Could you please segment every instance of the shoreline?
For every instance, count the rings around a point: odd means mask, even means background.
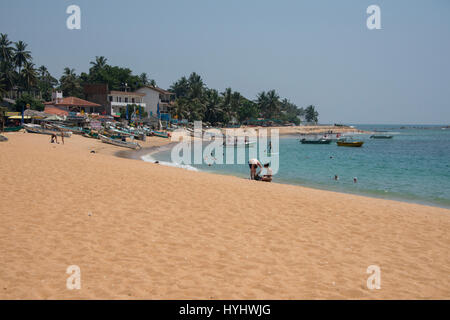
[[[0,186],[0,246],[3,262],[0,266],[0,299],[313,299],[450,299],[450,287],[447,281],[450,267],[450,210],[427,206],[276,183],[265,184],[229,176],[184,170],[116,157],[119,148],[77,135],[67,139],[65,145],[50,144],[48,136],[20,133],[6,134],[10,141],[0,143],[0,172],[3,182]],[[65,286],[67,278],[66,270],[69,265],[79,265],[82,276],[82,290],[67,290]],[[379,265],[382,273],[381,290],[369,290],[366,286],[368,275],[365,270],[371,265]],[[146,145],[166,144],[166,140],[150,139]]]
[[[374,194],[367,191],[360,191],[360,192],[349,190],[339,190],[326,186],[328,185],[318,186],[314,185],[314,182],[306,183],[298,183],[278,180],[270,182],[283,185],[298,186],[315,190],[333,192],[353,195],[372,198],[375,199],[387,200],[433,207],[450,210],[450,206],[425,200],[407,199],[404,197],[387,194],[388,195],[378,194]],[[148,163],[152,163],[144,160],[140,157],[147,155],[153,155],[170,149],[179,142],[168,142],[167,144],[146,148],[138,151],[130,150],[120,150],[115,154],[117,157],[142,161]],[[249,180],[240,176],[235,173],[224,172],[212,170],[204,170],[197,168],[196,169],[200,172],[217,175],[230,176],[238,179]],[[163,162],[158,164],[169,167],[176,167],[180,169],[187,170],[186,168],[166,165]],[[288,136],[295,135],[295,133],[285,133],[279,136]]]

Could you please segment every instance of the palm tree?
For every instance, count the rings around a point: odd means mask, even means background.
[[[22,67],[27,61],[31,60],[31,52],[26,50],[27,44],[26,45],[23,41],[19,41],[15,43],[14,54],[13,58],[15,65],[19,70],[19,74],[20,74]]]
[[[266,114],[267,107],[268,101],[268,99],[265,91],[261,91],[257,96],[257,98],[256,102],[258,106],[259,109],[263,115]]]
[[[0,100],[5,96],[7,92],[6,87],[6,79],[2,76],[4,75],[0,74]]]
[[[276,92],[275,90],[272,90],[267,92],[267,107],[266,105],[267,118],[271,118],[275,116],[275,115],[279,113],[279,104],[280,106],[279,96]]]
[[[317,123],[318,121],[318,117],[319,113],[315,110],[315,106],[313,105],[311,105],[307,107],[305,111],[305,120],[308,122],[312,122]]]
[[[223,97],[221,106],[224,113],[224,122],[227,123],[230,121],[231,121],[232,115],[232,89],[230,88],[226,88],[224,92],[220,93]]]
[[[177,116],[179,120],[184,119],[186,119],[189,113],[188,110],[188,102],[186,98],[182,97],[183,98],[179,98],[175,101],[174,108],[171,108],[172,116]]]
[[[15,70],[13,62],[11,60],[9,61],[1,61],[0,70],[0,74],[1,72],[3,79],[4,77],[4,84],[6,88],[6,90],[9,90],[13,88],[15,84],[17,79],[19,78],[17,73]]]
[[[25,88],[28,92],[37,82],[37,74],[33,63],[27,61],[24,63],[24,67],[21,72],[20,75],[22,79]]]
[[[188,82],[189,84],[189,97],[192,99],[196,99],[194,98],[200,99],[203,93],[204,85],[203,80],[200,78],[202,77],[194,72],[189,76]]]
[[[96,71],[101,69],[105,67],[107,64],[106,65],[107,59],[103,56],[96,56],[95,59],[95,61],[91,61],[90,63],[93,67],[92,68]]]
[[[48,76],[49,75],[48,70],[43,64],[42,66],[41,66],[37,69],[39,76],[39,78],[43,79],[44,78]]]
[[[0,33],[0,61],[9,61],[12,59],[13,55],[13,50],[12,43],[8,38],[7,34]]]
[[[206,105],[205,120],[213,124],[217,123],[218,122],[222,122],[223,118],[223,110],[221,104],[221,99],[219,93],[216,89],[209,89],[205,91],[206,99]]]
[[[82,95],[82,90],[80,80],[78,76],[76,74],[74,69],[69,69],[71,68],[66,67],[63,74],[60,79],[60,88],[63,92],[64,97],[65,96],[72,96],[81,97]]]
[[[172,84],[169,90],[177,95],[175,96],[179,98],[187,96],[189,91],[189,82],[185,76],[184,75],[181,79]]]

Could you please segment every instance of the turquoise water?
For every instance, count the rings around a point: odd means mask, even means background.
[[[288,136],[280,138],[279,161],[280,165],[278,173],[274,177],[274,182],[300,185],[322,189],[421,203],[450,208],[450,129],[443,129],[439,126],[356,125],[357,128],[365,130],[384,130],[393,135],[394,139],[370,139],[368,135],[354,135],[355,140],[365,140],[363,147],[359,148],[338,147],[335,142],[328,145],[301,145],[298,136]],[[248,164],[232,165],[191,165],[198,170],[238,176],[244,178],[249,178]],[[163,151],[152,156],[155,160],[164,161],[170,161],[170,151]],[[335,175],[339,175],[339,181],[334,180]],[[353,183],[353,177],[357,177],[357,183]]]

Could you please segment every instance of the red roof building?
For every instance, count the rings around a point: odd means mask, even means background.
[[[44,112],[50,114],[63,115],[67,115],[71,112],[99,113],[102,105],[95,103],[75,97],[67,97],[65,98],[57,98],[56,100],[44,103],[45,107]]]

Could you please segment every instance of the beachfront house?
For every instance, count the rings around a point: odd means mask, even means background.
[[[145,94],[140,92],[134,92],[128,91],[125,87],[124,91],[109,90],[107,84],[88,84],[83,87],[86,98],[102,105],[105,110],[105,114],[111,115],[116,118],[124,116],[120,113],[128,111],[128,116],[131,117],[131,115],[134,111],[136,105],[145,109],[147,108],[144,99]]]
[[[101,113],[103,109],[100,104],[89,101],[75,97],[63,97],[61,92],[54,92],[53,95],[53,100],[48,102],[43,103],[45,107],[44,112],[47,114],[51,114],[55,115],[66,116],[72,113],[76,114],[80,113],[87,114],[97,113]]]
[[[170,108],[172,107],[175,100],[175,94],[166,90],[153,86],[147,85],[137,90],[138,93],[144,94],[143,99],[146,105],[145,109],[150,119],[159,119],[167,121],[171,120],[170,119]]]

